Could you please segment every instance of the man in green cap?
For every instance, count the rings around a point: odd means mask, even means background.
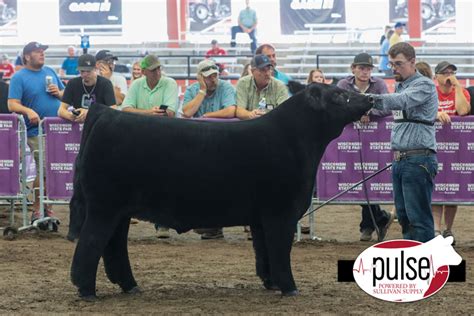
[[[161,70],[161,64],[157,56],[153,55],[146,55],[140,64],[144,76],[138,79],[134,80],[121,107],[122,111],[138,113],[148,115],[165,116],[174,117],[178,106],[178,87],[176,81],[173,79],[162,75]],[[155,224],[158,238],[169,238],[169,228]]]
[[[143,71],[144,77],[138,79],[133,82],[121,107],[124,112],[132,112],[150,115],[167,116],[174,117],[177,109],[178,95],[178,87],[176,81],[173,79],[162,75],[160,62],[157,56],[153,55],[148,55],[142,60],[140,65]]]

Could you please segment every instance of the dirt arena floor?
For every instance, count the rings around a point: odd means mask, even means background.
[[[66,207],[56,206],[55,210],[62,223],[58,233],[24,233],[12,241],[0,239],[0,314],[152,314],[178,313],[195,314],[226,314],[230,313],[275,314],[349,314],[384,313],[393,314],[436,314],[465,315],[474,313],[474,236],[472,229],[474,222],[474,207],[461,207],[456,219],[454,232],[458,243],[456,250],[467,262],[467,283],[448,283],[440,292],[425,300],[419,302],[398,304],[381,301],[367,295],[354,283],[337,283],[337,260],[342,259],[355,259],[370,243],[359,242],[358,224],[360,219],[360,208],[356,206],[328,206],[321,209],[316,217],[317,234],[323,241],[305,240],[294,244],[292,255],[293,272],[301,295],[291,298],[282,298],[278,293],[264,290],[260,282],[255,275],[253,249],[241,227],[225,228],[225,240],[200,241],[198,234],[190,232],[179,236],[174,232],[169,240],[157,240],[152,224],[144,222],[132,225],[129,238],[129,251],[135,277],[144,293],[136,295],[121,294],[119,288],[108,281],[101,264],[98,274],[97,283],[99,302],[89,303],[79,300],[69,278],[71,260],[75,245],[65,239],[68,222],[68,211]],[[395,221],[388,234],[388,240],[401,237],[400,226]],[[0,226],[4,226],[7,220],[0,217]]]

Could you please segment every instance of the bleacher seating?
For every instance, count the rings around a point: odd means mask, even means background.
[[[378,59],[379,47],[376,43],[368,44],[361,44],[327,43],[323,44],[313,43],[297,43],[293,44],[276,44],[279,69],[297,79],[304,79],[312,68],[316,67],[318,61],[319,67],[323,69],[328,77],[342,77],[350,74],[350,64],[355,54],[362,51],[368,52]],[[208,45],[186,43],[179,48],[168,48],[165,43],[157,43],[151,42],[142,44],[120,45],[99,45],[89,52],[93,53],[101,49],[109,49],[119,57],[119,62],[131,68],[132,63],[148,53],[153,53],[159,56],[167,74],[174,77],[186,77],[188,73],[188,61],[190,65],[189,75],[194,78],[197,65],[209,48]],[[442,44],[438,43],[430,44],[426,43],[417,49],[418,60],[423,60],[427,62],[434,68],[437,63],[442,60],[448,60],[458,65],[458,73],[460,77],[469,78],[474,78],[474,46],[470,44]],[[250,57],[244,48],[248,45],[242,43],[241,47],[231,48],[226,44],[222,44],[223,48],[227,50],[230,55],[236,55],[236,57],[230,57],[226,63],[229,74],[234,77],[240,75],[244,65],[250,61]],[[58,71],[66,55],[67,45],[51,45],[46,54],[46,64]],[[15,56],[23,48],[18,46],[4,46],[1,53],[7,53],[13,61]],[[379,74],[375,68],[374,75]]]

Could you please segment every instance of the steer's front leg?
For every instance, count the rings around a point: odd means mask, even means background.
[[[99,260],[103,253],[105,247],[109,241],[115,225],[111,219],[106,220],[99,217],[96,213],[89,211],[88,216],[81,231],[75,251],[71,268],[71,279],[73,284],[78,288],[79,296],[86,300],[94,300],[96,297],[96,275]]]

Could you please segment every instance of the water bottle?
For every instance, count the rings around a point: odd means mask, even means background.
[[[258,111],[263,114],[267,112],[266,104],[266,100],[264,96],[259,102],[258,105]]]

